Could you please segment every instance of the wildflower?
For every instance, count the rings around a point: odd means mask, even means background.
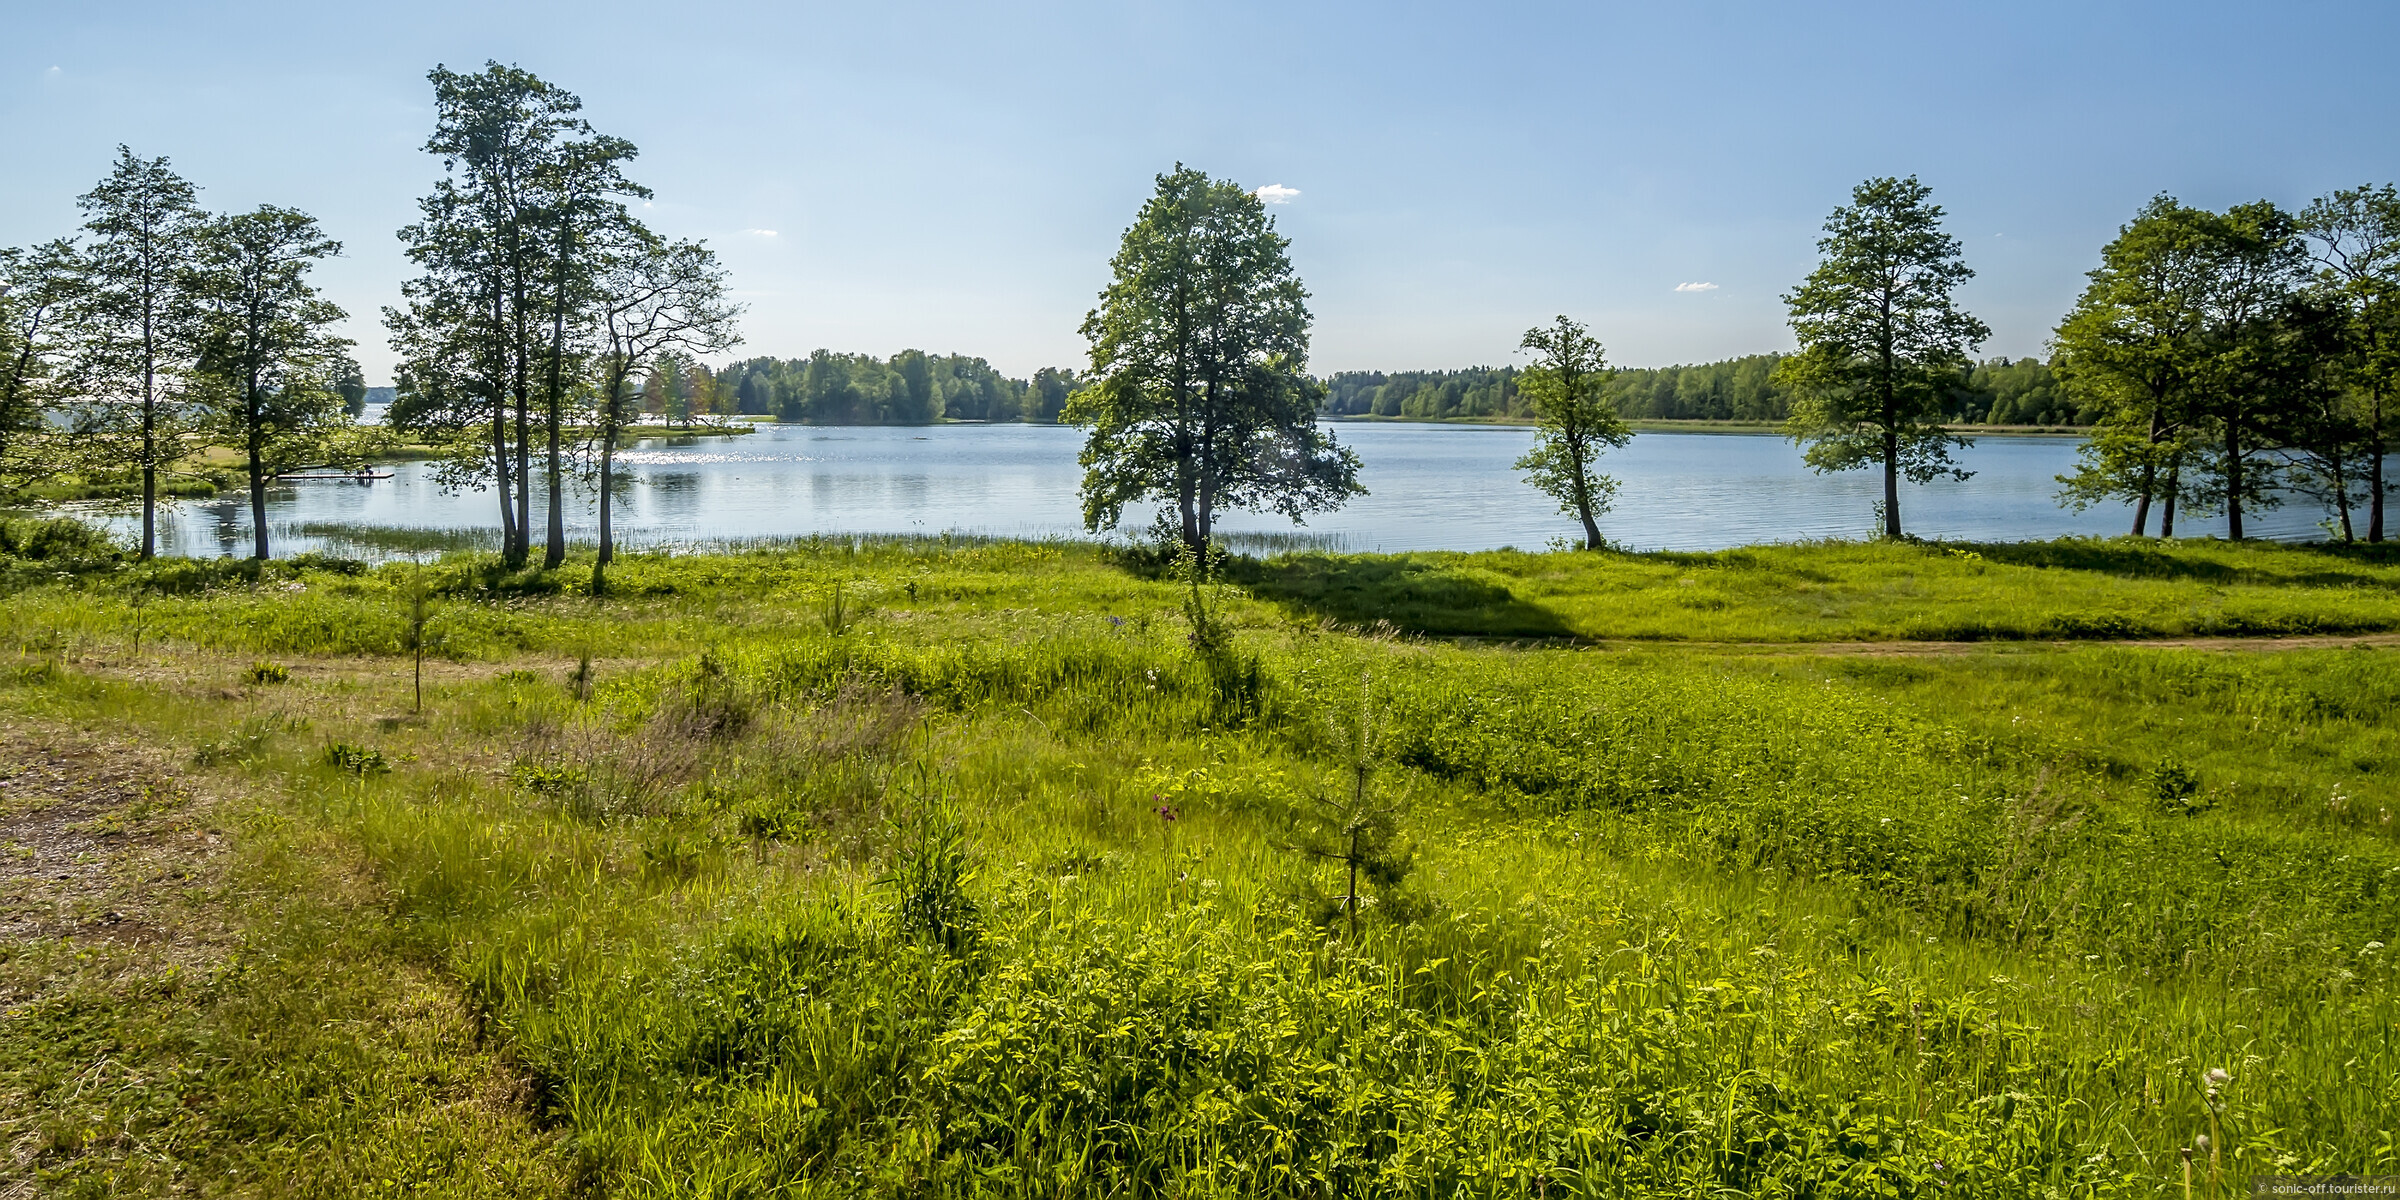
[[[2211,1068],[2206,1073],[2205,1078],[2209,1087],[2214,1088],[2221,1087],[2230,1082],[2231,1076],[2224,1068]]]
[[[2385,944],[2380,941],[2371,941],[2362,946],[2361,955],[2372,954],[2378,952],[2384,948]]]
[[[1112,615],[1106,618],[1112,626],[1120,629],[1124,626],[1125,621],[1122,617]]]
[[[1177,811],[1171,806],[1162,804],[1153,809],[1164,822],[1175,822],[1178,818]]]

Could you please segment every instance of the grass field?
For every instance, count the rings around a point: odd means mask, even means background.
[[[1693,555],[1284,555],[1240,560],[1198,593],[1156,562],[1083,544],[824,539],[730,553],[626,558],[595,601],[587,564],[514,575],[466,551],[429,566],[114,564],[87,543],[1,526],[0,757],[7,788],[0,1095],[8,1181],[67,1194],[1257,1196],[2234,1196],[2256,1175],[2400,1171],[2400,990],[2385,946],[2399,933],[2400,563],[2381,551],[2100,542],[1964,547],[1826,544]],[[411,596],[428,594],[423,711],[414,705]]]

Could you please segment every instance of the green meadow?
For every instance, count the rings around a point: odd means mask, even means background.
[[[8,864],[76,851],[101,878],[72,902],[11,867],[0,975],[0,1181],[55,1194],[789,1196],[2236,1196],[2255,1175],[2400,1172],[2400,837],[2400,558],[2380,548],[2109,542],[1797,545],[1697,554],[1333,554],[1302,550],[1233,558],[1207,584],[1139,552],[1084,544],[845,538],[620,559],[595,599],[588,555],[544,575],[429,537],[423,564],[128,562],[72,529],[0,526],[0,768],[66,785],[4,790]],[[81,762],[125,764],[116,802],[75,799]]]

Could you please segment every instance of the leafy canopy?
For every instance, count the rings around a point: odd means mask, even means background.
[[[1922,483],[1944,474],[1964,480],[1948,451],[1970,444],[1940,424],[1951,392],[1964,382],[1971,350],[1989,336],[1988,326],[1959,308],[1952,293],[1974,274],[1962,261],[1959,241],[1941,229],[1942,208],[1930,202],[1930,190],[1913,177],[1871,179],[1855,187],[1851,205],[1836,209],[1824,225],[1820,265],[1785,299],[1802,352],[1779,365],[1776,377],[1796,394],[1785,434],[1806,448],[1806,462],[1822,473],[1882,465],[1885,475],[1885,533],[1900,536],[1897,476]]]
[[[1618,412],[1609,388],[1611,381],[1602,346],[1582,325],[1561,314],[1553,327],[1529,329],[1520,346],[1539,355],[1536,363],[1517,378],[1517,388],[1533,402],[1538,428],[1536,444],[1515,463],[1533,487],[1558,501],[1560,511],[1578,517],[1585,531],[1585,549],[1598,550],[1605,545],[1596,518],[1612,505],[1619,481],[1592,469],[1604,449],[1628,445],[1633,433]]]
[[[1112,264],[1114,278],[1081,328],[1090,345],[1092,383],[1069,397],[1061,419],[1089,430],[1081,457],[1085,521],[1094,530],[1116,525],[1128,504],[1155,499],[1165,503],[1160,522],[1188,546],[1204,546],[1220,509],[1268,510],[1300,522],[1307,513],[1329,511],[1357,493],[1357,458],[1314,421],[1321,386],[1305,373],[1309,322],[1305,293],[1262,201],[1236,184],[1181,166],[1157,179],[1157,189],[1126,233]]]

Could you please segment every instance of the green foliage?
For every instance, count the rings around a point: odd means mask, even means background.
[[[1599,455],[1609,448],[1623,448],[1633,437],[1608,392],[1609,381],[1601,346],[1582,326],[1561,314],[1553,327],[1528,330],[1520,346],[1541,356],[1520,376],[1519,387],[1532,400],[1539,430],[1535,446],[1515,463],[1533,487],[1556,500],[1561,512],[1577,517],[1585,532],[1584,549],[1597,551],[1606,545],[1596,519],[1610,507],[1618,487],[1617,480],[1592,470]]]
[[[1902,536],[1897,480],[1902,474],[1920,484],[1944,473],[1963,480],[1969,474],[1951,463],[1948,448],[1967,444],[1941,427],[1945,404],[1968,367],[1968,353],[1990,334],[1981,322],[1957,308],[1952,293],[1974,273],[1962,262],[1959,242],[1939,228],[1943,210],[1929,201],[1930,191],[1913,177],[1870,179],[1854,188],[1852,205],[1837,209],[1826,221],[1820,266],[1786,298],[1801,352],[1776,366],[1776,379],[1792,389],[1796,399],[1784,431],[1807,448],[1807,462],[1820,473],[1880,465],[1885,482],[1881,516],[1885,537]]]
[[[1620,414],[1630,420],[1782,422],[1791,415],[1792,389],[1774,375],[1785,354],[1762,354],[1697,364],[1649,368],[1610,367],[1609,392]],[[1323,411],[1330,416],[1364,416],[1428,420],[1530,420],[1534,414],[1532,399],[1518,389],[1516,367],[1472,367],[1461,370],[1395,372],[1349,371],[1327,376]],[[1975,363],[1962,383],[1945,397],[1942,411],[1945,420],[1964,423],[2061,426],[2090,423],[2089,411],[2062,395],[2050,364],[2031,358],[1997,358]]]
[[[954,955],[972,950],[981,932],[981,911],[966,889],[976,876],[966,845],[966,832],[950,797],[925,791],[921,780],[919,792],[890,820],[894,859],[890,873],[877,882],[892,895],[894,927],[905,937],[933,944]]]
[[[374,867],[384,935],[454,974],[571,1149],[587,1187],[616,1194],[1665,1195],[1879,1187],[1966,1196],[2174,1194],[2177,1150],[2214,1117],[2226,1175],[2391,1168],[2393,970],[2398,668],[2388,648],[2233,654],[2191,649],[2010,647],[1901,656],[1448,645],[1289,620],[1231,587],[1207,592],[1208,612],[1257,663],[1264,702],[1239,733],[1216,722],[1217,690],[1176,618],[1192,579],[1076,546],[845,540],[735,556],[629,556],[614,600],[460,592],[455,609],[510,608],[558,648],[505,664],[554,679],[595,622],[615,640],[589,702],[491,675],[456,682],[420,723],[386,730],[387,781],[339,790],[270,744],[245,760],[248,785]],[[1659,629],[1853,632],[1927,618],[2098,622],[2115,592],[2323,618],[2392,569],[2372,552],[2109,542],[2006,547],[1812,546],[1697,555],[1310,556],[1226,565],[1226,580],[1296,562],[1455,572],[1451,601],[1501,586],[1528,610],[1590,618],[1646,596]],[[0,689],[0,699],[145,722],[194,742],[225,737],[233,716],[160,683],[65,673]],[[838,637],[813,620],[807,600],[836,579],[912,602]],[[405,696],[406,679],[305,674],[279,702]],[[36,591],[11,599],[10,628],[77,637],[76,612]],[[1327,893],[1372,895],[1354,935],[1325,927]],[[325,705],[325,737],[358,745],[366,723]],[[244,584],[169,602],[241,610]],[[383,571],[294,592],[382,586]],[[1696,590],[1729,598],[1724,610],[1679,605]]]
[[[1517,391],[1515,367],[1472,367],[1461,370],[1392,372],[1344,371],[1326,377],[1322,411],[1329,416],[1369,416],[1421,419],[1519,418],[1529,415],[1530,403]]]
[[[862,424],[921,424],[942,420],[1056,423],[1068,392],[1076,387],[1074,373],[1046,367],[1030,381],[1003,376],[983,358],[906,350],[887,359],[820,349],[804,359],[755,358],[732,364],[714,374],[716,391],[732,402],[722,411],[773,416],[783,421],[825,425]]]
[[[268,685],[285,683],[291,679],[289,669],[282,664],[260,660],[250,665],[243,674],[244,681],[254,685]]]
[[[1068,398],[1061,420],[1089,430],[1079,461],[1086,473],[1080,490],[1087,529],[1114,528],[1127,505],[1155,500],[1181,540],[1198,552],[1208,546],[1217,512],[1238,509],[1278,513],[1298,522],[1360,493],[1357,458],[1315,423],[1319,385],[1304,373],[1310,320],[1305,291],[1288,258],[1288,244],[1257,197],[1234,183],[1182,167],[1158,177],[1156,191],[1122,239],[1101,304],[1086,317],[1082,332],[1091,344],[1091,381]]]
[[[102,529],[68,517],[42,518],[9,517],[0,520],[0,555],[26,560],[59,563],[89,569],[97,565],[114,563],[124,555],[124,550]]]
[[[337,438],[352,422],[339,383],[358,370],[346,351],[352,343],[329,330],[348,316],[339,306],[323,299],[306,277],[317,260],[339,255],[341,248],[304,212],[267,205],[250,212],[209,219],[198,228],[190,261],[182,265],[196,349],[195,393],[210,414],[211,433],[245,455],[256,559],[271,557],[264,491],[276,473],[328,462]]]
[[[391,765],[379,749],[355,745],[345,742],[333,742],[326,745],[320,756],[323,765],[361,778],[390,773]]]
[[[206,407],[184,403],[196,360],[185,268],[204,217],[196,205],[196,189],[172,170],[166,157],[144,160],[122,145],[109,175],[79,199],[89,240],[78,257],[77,296],[71,308],[77,386],[67,410],[80,461],[139,474],[143,530],[138,550],[144,560],[155,554],[155,502],[160,479],[197,448],[190,437]]]

